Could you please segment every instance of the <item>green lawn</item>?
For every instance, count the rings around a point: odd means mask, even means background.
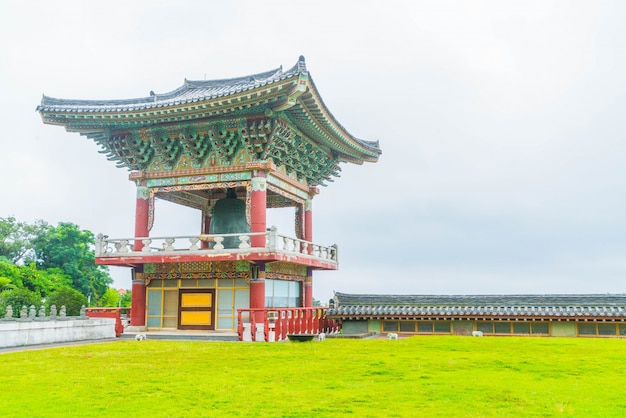
[[[412,337],[398,341],[328,339],[323,342],[295,343],[238,343],[142,341],[127,341],[0,354],[0,417],[92,416],[97,417],[142,417],[256,416],[314,417],[351,415],[357,417],[377,416],[506,417],[552,416],[603,417],[626,416],[626,341],[620,339],[430,337]]]

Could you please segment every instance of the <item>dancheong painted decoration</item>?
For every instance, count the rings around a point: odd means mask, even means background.
[[[134,237],[117,239],[99,234],[96,245],[96,262],[105,265],[128,266],[133,273],[131,326],[141,329],[172,329],[237,330],[241,339],[281,340],[289,332],[310,333],[336,329],[337,323],[325,318],[322,310],[312,307],[312,271],[320,269],[333,270],[338,268],[338,246],[313,243],[312,200],[319,190],[339,176],[342,163],[376,162],[381,154],[378,142],[356,138],[337,121],[324,104],[302,58],[293,67],[285,71],[281,68],[247,76],[222,80],[184,81],[182,86],[168,93],[150,93],[144,98],[113,100],[70,100],[44,96],[37,109],[45,124],[62,125],[67,131],[80,133],[100,145],[102,153],[118,167],[130,170],[130,179],[137,187]],[[196,235],[159,237],[149,236],[155,220],[155,199],[165,200],[201,211],[201,221]],[[273,208],[293,208],[295,236],[284,235],[266,223],[266,212]]]

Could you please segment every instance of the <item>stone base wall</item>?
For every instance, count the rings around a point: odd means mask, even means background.
[[[66,319],[38,321],[6,320],[0,320],[0,348],[79,341],[115,338],[115,318],[78,318],[67,317]]]

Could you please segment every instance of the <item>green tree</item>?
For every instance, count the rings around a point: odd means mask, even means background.
[[[41,233],[48,226],[46,222],[42,221],[37,221],[33,224],[18,222],[13,216],[5,218],[0,218],[0,257],[4,257],[16,264],[22,263],[24,259],[33,256],[33,249],[31,241]]]
[[[66,314],[69,316],[79,316],[81,307],[87,305],[87,299],[81,292],[69,287],[63,287],[50,294],[46,301],[48,307],[56,305],[58,313],[62,305],[66,307]]]
[[[132,302],[132,295],[131,290],[127,289],[126,288],[125,293],[122,294],[121,299],[120,306],[123,307],[130,307]]]
[[[27,289],[15,289],[4,291],[0,294],[0,317],[5,317],[6,309],[9,304],[13,309],[13,317],[19,317],[19,313],[22,307],[25,306],[29,307],[33,305],[38,309],[42,302],[41,296]]]
[[[15,287],[15,286],[11,284],[11,280],[8,278],[4,277],[0,277],[0,292],[4,290],[8,290],[16,288]]]
[[[0,256],[0,280],[3,284],[0,287],[0,292],[4,290],[19,288],[23,288],[23,285],[20,273],[19,268],[7,258]]]
[[[120,300],[120,296],[117,290],[113,288],[109,288],[104,294],[97,302],[99,307],[117,307]]]
[[[30,263],[28,266],[18,266],[22,283],[24,287],[39,294],[44,298],[53,292],[63,287],[68,287],[72,285],[72,279],[59,268],[37,269],[36,263]]]
[[[110,276],[107,267],[95,265],[94,246],[95,240],[93,234],[89,231],[80,229],[76,224],[61,222],[56,227],[48,225],[39,227],[37,236],[31,241],[34,251],[34,259],[39,267],[44,269],[59,268],[72,279],[72,286],[86,296],[91,294],[97,300],[104,294],[113,281]]]

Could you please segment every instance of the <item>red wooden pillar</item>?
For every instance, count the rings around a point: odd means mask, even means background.
[[[313,298],[312,293],[312,269],[311,267],[307,267],[307,275],[304,282],[304,297],[303,304],[304,302],[304,307],[312,307]]]
[[[142,272],[135,271],[133,274],[132,287],[132,299],[130,325],[134,327],[145,327],[146,309],[146,290],[144,277]],[[143,266],[137,267],[142,269]]]
[[[308,199],[305,203],[304,222],[304,236],[303,238],[305,241],[312,242],[313,238],[312,219],[312,201]],[[309,252],[312,250],[309,246]]]
[[[253,233],[261,232],[266,233],[266,219],[267,199],[266,190],[267,188],[266,173],[262,171],[255,171],[251,180],[250,226],[252,234]],[[266,243],[266,237],[262,235],[250,237],[251,247],[265,247]]]
[[[135,220],[135,238],[145,238],[149,236],[149,190],[147,186],[138,185],[137,188],[136,209]],[[136,251],[141,251],[143,247],[141,240],[135,240],[133,250]]]
[[[250,294],[250,309],[261,309],[265,308],[265,279],[266,275],[265,268],[265,263],[259,262],[256,264],[252,264],[251,267]],[[265,316],[261,313],[251,313],[251,316],[254,316],[256,322],[262,322]],[[251,331],[255,333],[255,330]]]
[[[304,224],[304,240],[312,243],[313,239],[312,229],[312,200],[308,199],[305,203]],[[307,266],[307,275],[304,282],[304,297],[303,299],[304,307],[312,307],[312,302],[313,298],[312,293],[312,268]],[[313,248],[309,244],[309,253],[311,253]]]
[[[132,285],[131,326],[145,327],[146,309],[146,292],[145,281],[143,275],[143,265],[138,265],[133,275]],[[135,220],[135,238],[145,238],[149,236],[149,188],[143,185],[137,185],[136,211]],[[143,247],[141,240],[135,240],[133,248],[134,251],[141,251]]]
[[[210,230],[211,219],[211,215],[209,211],[208,210],[202,212],[202,217],[201,234],[206,235],[208,235]],[[200,241],[200,248],[203,249],[208,249],[209,247],[209,242],[205,240]]]

